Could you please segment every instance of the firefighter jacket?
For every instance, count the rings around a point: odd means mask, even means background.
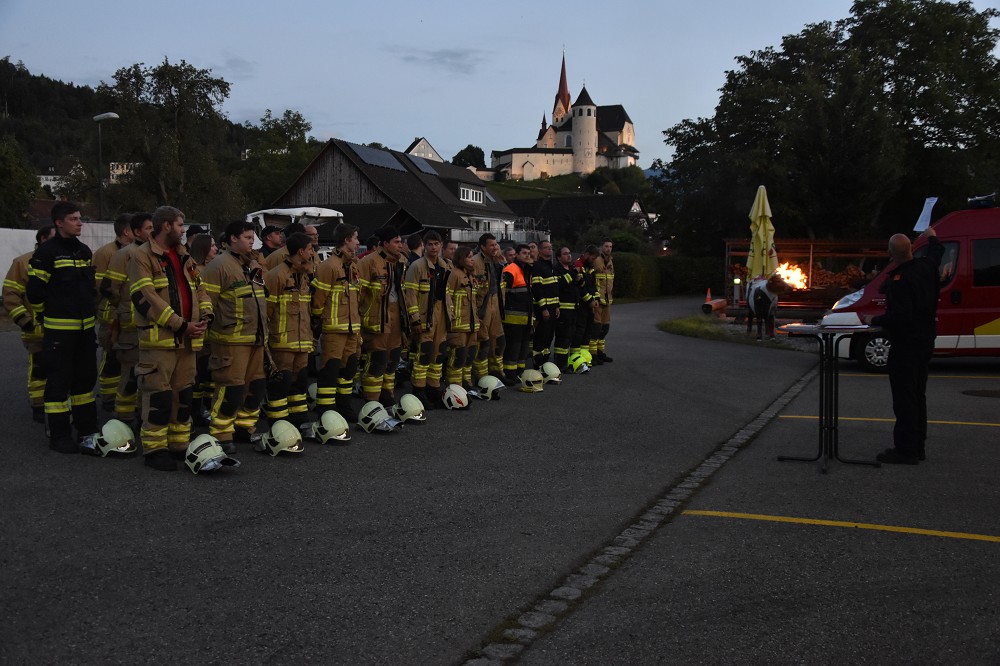
[[[435,265],[431,264],[427,257],[421,257],[408,267],[403,284],[403,294],[411,326],[419,323],[424,331],[430,331],[435,324],[442,323],[447,325],[447,321],[441,322],[432,321],[435,304],[444,301],[449,272],[446,267],[444,260],[439,258]],[[447,310],[444,317],[447,320]]]
[[[169,350],[183,348],[186,340],[184,333],[190,321],[211,320],[213,315],[212,305],[203,286],[196,266],[182,244],[176,248],[181,274],[177,274],[175,266],[165,251],[151,238],[134,251],[128,266],[128,278],[135,325],[138,330],[140,349],[154,349]],[[190,349],[199,350],[203,347],[203,338],[190,338]],[[189,320],[184,319],[183,305],[187,301],[191,311]]]
[[[606,257],[602,254],[594,259],[593,266],[597,292],[600,304],[604,306],[610,306],[613,302],[613,293],[614,271],[613,261],[610,255]]]
[[[266,326],[267,303],[261,268],[255,261],[231,251],[220,253],[201,270],[201,278],[211,303],[214,319],[207,336],[208,341],[228,345],[251,346],[264,346],[267,337]]]
[[[531,291],[531,279],[530,268],[516,260],[504,267],[502,275],[505,308],[502,323],[520,325],[531,325],[532,319],[533,301]]]
[[[29,277],[26,292],[36,318],[41,318],[44,329],[61,330],[84,330],[94,328],[96,320],[96,306],[97,298],[91,249],[75,237],[64,238],[58,234],[51,239],[39,246],[29,263]]]
[[[135,329],[128,276],[128,266],[133,255],[144,243],[137,240],[132,243],[119,249],[112,257],[101,281],[100,291],[103,297],[107,299],[112,311],[112,320],[117,319],[119,330]]]
[[[274,351],[312,352],[314,348],[314,341],[311,329],[311,303],[312,297],[309,274],[310,264],[300,268],[293,265],[291,261],[287,260],[265,273],[265,286],[267,290],[268,345]]]
[[[590,307],[592,302],[598,301],[599,295],[597,290],[597,286],[594,267],[592,263],[584,263],[581,257],[574,265],[580,270],[581,279],[580,298],[580,304],[585,306]]]
[[[99,321],[105,324],[111,323],[114,319],[114,308],[101,290],[101,286],[114,254],[125,246],[116,239],[104,245],[94,252],[92,261],[95,272],[96,287],[98,291],[97,316]]]
[[[276,267],[285,261],[288,256],[288,251],[287,246],[283,246],[265,257],[262,264],[266,271]],[[315,276],[320,262],[318,254],[314,252],[311,258],[311,263],[308,272],[311,276]]]
[[[476,305],[480,321],[484,318],[488,305],[491,296],[496,295],[499,303],[500,314],[502,318],[504,311],[503,293],[500,287],[503,264],[486,257],[481,253],[475,253],[473,257],[473,267],[472,274],[476,287]]]
[[[557,298],[560,310],[575,310],[580,300],[584,280],[582,273],[573,266],[564,267],[560,264],[556,264],[554,276],[557,284]]]
[[[477,332],[480,325],[475,300],[475,279],[460,268],[453,268],[447,280],[445,301],[447,316],[450,322],[449,332]]]
[[[357,264],[343,255],[340,250],[334,250],[329,257],[320,264],[318,271],[313,280],[312,316],[321,318],[321,333],[360,333],[359,295],[360,285]]]
[[[553,266],[550,262],[539,259],[532,267],[531,289],[535,307],[539,310],[549,310],[551,314],[555,314],[555,310],[559,305],[557,282]]]
[[[34,342],[40,342],[43,338],[43,333],[41,327],[35,320],[32,309],[26,297],[26,292],[29,275],[29,262],[34,252],[29,252],[14,259],[3,283],[3,304],[8,313],[9,318],[21,329],[21,338],[25,343]]]
[[[406,322],[406,311],[403,298],[403,278],[406,271],[406,260],[401,257],[395,262],[390,261],[382,247],[365,256],[358,264],[360,287],[360,309],[362,329],[367,332],[382,333],[387,322],[390,308],[398,308],[401,322]]]

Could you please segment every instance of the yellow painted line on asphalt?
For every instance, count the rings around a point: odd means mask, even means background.
[[[683,514],[690,515],[787,523],[872,530],[940,537],[958,539],[973,540],[1000,543],[1000,536],[923,529],[917,528],[817,519],[798,518],[792,517],[717,511],[693,510],[684,510]]]
[[[980,422],[949,421],[943,420],[928,420],[928,424],[949,425],[974,426],[993,427],[1000,427],[1000,423]],[[839,416],[838,421],[855,421],[878,422],[884,422],[895,423],[895,418],[856,417],[851,417]],[[799,419],[816,420],[820,417],[811,415],[778,415],[782,419]]]

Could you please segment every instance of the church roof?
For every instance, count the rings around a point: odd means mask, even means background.
[[[581,92],[573,106],[575,107],[584,105],[589,106],[596,106],[589,95],[587,91],[585,85],[581,91]]]
[[[622,130],[626,122],[633,123],[622,105],[597,106],[596,117],[597,115],[597,128],[599,132],[603,132],[618,131]]]
[[[563,53],[560,80],[554,103],[553,112],[555,112],[557,106],[561,102],[565,111],[569,112],[571,101],[566,74],[565,53]]]

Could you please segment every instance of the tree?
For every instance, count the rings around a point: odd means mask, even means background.
[[[484,152],[480,147],[470,144],[461,150],[452,158],[451,163],[458,166],[469,167],[475,167],[481,169],[486,169]]]
[[[737,58],[738,69],[728,72],[714,117],[683,121],[664,132],[666,143],[676,151],[654,182],[661,195],[662,215],[679,248],[690,253],[719,253],[723,237],[748,237],[746,215],[758,185],[766,184],[778,234],[787,237],[871,237],[911,228],[926,195],[942,197],[942,210],[960,205],[966,195],[995,189],[1000,173],[1000,65],[994,53],[999,33],[990,27],[990,20],[1000,15],[995,9],[976,13],[968,1],[946,2],[939,0],[856,0],[849,18],[835,23],[817,23],[783,39],[780,49],[769,48]]]
[[[121,118],[116,122],[113,142],[126,160],[140,163],[129,181],[108,191],[109,199],[120,206],[126,203],[146,208],[167,204],[179,207],[192,219],[225,220],[240,216],[245,206],[240,192],[230,177],[240,158],[227,140],[229,128],[220,108],[230,91],[230,84],[221,78],[213,77],[210,70],[198,69],[184,61],[173,65],[167,58],[154,68],[141,63],[117,70],[112,84],[102,83],[97,92]]]
[[[310,123],[297,111],[285,110],[281,117],[275,117],[269,108],[261,119],[259,127],[246,122],[244,126],[247,137],[247,156],[240,168],[240,182],[246,199],[252,208],[257,209],[268,207],[288,188],[316,155],[322,145],[307,135],[312,128]]]
[[[27,226],[30,202],[39,188],[38,180],[31,166],[17,142],[10,136],[1,136],[0,141],[0,226],[11,228],[22,228]]]

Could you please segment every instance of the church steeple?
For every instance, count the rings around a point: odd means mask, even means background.
[[[567,81],[565,57],[565,51],[563,51],[560,80],[558,90],[555,97],[553,112],[553,125],[560,124],[562,120],[569,112],[571,105],[571,99]]]

